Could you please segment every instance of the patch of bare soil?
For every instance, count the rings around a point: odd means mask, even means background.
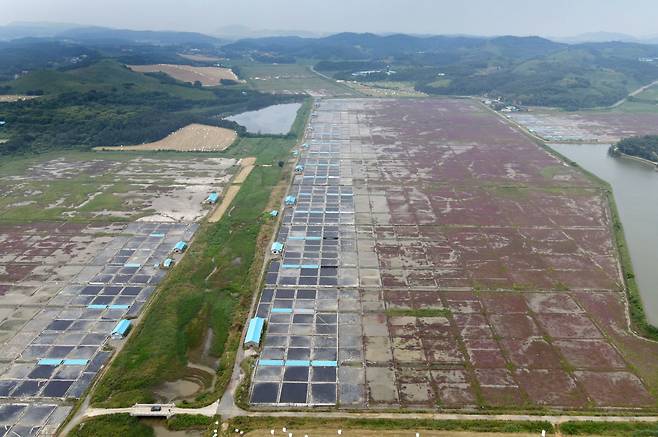
[[[243,183],[254,168],[256,159],[255,157],[247,157],[240,160],[241,169],[233,180],[233,185],[229,186],[223,194],[221,202],[211,214],[208,219],[208,222],[213,223],[218,222],[223,216],[239,191],[241,187],[240,183]]]
[[[204,86],[214,86],[219,85],[221,79],[227,79],[235,81],[239,80],[236,74],[230,68],[214,67],[199,67],[187,65],[163,64],[153,64],[151,65],[127,65],[131,70],[143,73],[162,72],[180,81],[193,83],[199,81]]]
[[[116,151],[152,151],[163,150],[186,151],[222,151],[229,147],[235,140],[237,136],[236,132],[229,129],[218,127],[199,124],[190,124],[174,132],[162,139],[154,142],[136,145],[124,146],[96,147],[95,150]]]
[[[0,103],[12,102],[19,101],[27,100],[35,98],[39,96],[18,95],[0,95]]]

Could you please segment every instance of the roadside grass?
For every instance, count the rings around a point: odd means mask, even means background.
[[[264,250],[263,241],[273,229],[273,222],[263,214],[270,201],[271,191],[290,175],[289,168],[277,165],[278,160],[287,161],[290,149],[295,141],[284,138],[244,138],[234,146],[239,150],[228,151],[229,154],[257,156],[257,165],[243,184],[227,213],[218,223],[202,223],[186,255],[172,270],[161,284],[144,314],[143,319],[92,391],[91,400],[95,406],[104,407],[130,406],[138,402],[151,402],[155,400],[153,390],[161,383],[178,379],[185,375],[190,352],[203,343],[208,328],[212,329],[213,335],[209,355],[220,360],[215,388],[182,405],[193,407],[209,404],[220,396],[228,383],[253,294],[258,288]],[[309,106],[298,112],[298,117],[307,118]],[[300,138],[305,123],[293,133]]]
[[[630,436],[637,437],[644,436],[649,437],[658,435],[658,424],[654,423],[638,422],[599,422],[585,421],[583,422],[566,422],[559,425],[559,430],[562,435],[566,436],[587,435],[623,437]]]
[[[152,437],[156,435],[152,428],[135,417],[131,417],[128,413],[124,414],[118,414],[96,417],[85,421],[75,427],[69,434],[70,437],[114,437],[118,436],[127,437]]]
[[[237,428],[246,433],[254,430],[287,427],[293,429],[297,428],[322,429],[331,428],[349,430],[436,430],[509,433],[535,433],[539,436],[542,430],[546,430],[550,435],[554,430],[553,424],[546,421],[507,421],[485,420],[442,420],[420,419],[368,419],[362,418],[336,419],[313,417],[288,417],[284,418],[268,417],[237,417],[229,421],[228,429],[232,431]]]
[[[166,425],[167,429],[175,431],[181,430],[200,429],[205,430],[216,420],[215,418],[201,415],[177,414],[166,420]]]
[[[244,359],[240,365],[244,376],[235,391],[234,398],[234,402],[238,407],[246,410],[250,410],[249,399],[249,392],[251,384],[253,371],[256,363],[256,358],[252,356]]]

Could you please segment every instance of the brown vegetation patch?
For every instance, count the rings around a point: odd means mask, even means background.
[[[566,373],[559,369],[520,369],[515,372],[515,377],[532,402],[540,405],[561,406],[576,408],[584,406],[587,402],[587,398],[577,386],[574,380]]]
[[[572,339],[570,340],[555,340],[554,343],[558,348],[569,364],[575,368],[584,369],[622,369],[627,367],[621,356],[610,344],[603,340],[591,339]]]
[[[0,95],[0,103],[14,102],[17,101],[29,100],[37,97],[39,96],[19,95]]]
[[[229,147],[237,138],[237,134],[234,130],[219,127],[199,124],[190,124],[170,134],[163,139],[154,142],[136,145],[124,146],[96,147],[95,150],[144,151],[170,150],[177,151],[200,151],[207,152],[222,151]]]
[[[604,372],[576,371],[574,373],[576,377],[584,386],[587,392],[597,405],[607,407],[637,407],[654,405],[655,401],[651,397],[638,377],[631,373],[627,372]]]
[[[153,65],[128,65],[128,67],[134,71],[143,73],[162,72],[180,81],[192,83],[198,81],[204,86],[214,86],[219,85],[222,79],[237,81],[240,80],[230,68],[212,67],[198,67],[187,65],[165,64],[155,64]]]

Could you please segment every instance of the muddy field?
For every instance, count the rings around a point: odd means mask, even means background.
[[[0,103],[12,102],[19,101],[27,100],[35,98],[39,96],[18,95],[0,95]]]
[[[237,138],[237,133],[230,129],[199,124],[190,124],[172,133],[163,139],[153,142],[136,145],[124,146],[96,147],[95,150],[117,151],[166,151],[164,150],[199,152],[207,152],[222,151],[229,147]]]
[[[200,221],[212,208],[203,202],[211,191],[221,192],[236,170],[236,160],[198,155],[132,155],[120,153],[85,153],[60,153],[58,158],[41,157],[15,161],[0,169],[0,185],[6,188],[0,194],[0,326],[0,426],[16,435],[30,435],[39,430],[44,435],[52,435],[71,410],[71,405],[63,400],[80,398],[112,355],[105,346],[117,347],[120,341],[109,335],[120,319],[136,317],[167,272],[159,266],[167,257],[179,262],[181,255],[172,250],[178,241],[190,241]]]
[[[197,221],[208,212],[209,206],[202,203],[211,191],[220,191],[230,178],[236,163],[235,159],[215,158],[161,158],[115,154],[92,153],[82,156],[76,155],[37,162],[19,174],[0,175],[0,183],[7,187],[0,195],[0,220],[11,221],[36,220],[66,220],[123,221],[130,220],[171,222],[184,221]]]
[[[606,204],[598,188],[577,171],[560,162],[500,118],[470,100],[326,100],[314,111],[308,149],[302,149],[303,174],[296,175],[291,192],[298,199],[295,206],[285,210],[278,241],[285,243],[284,255],[270,263],[257,314],[268,318],[268,332],[254,378],[251,400],[254,405],[333,405],[367,408],[446,408],[473,409],[499,407],[528,408],[548,406],[570,409],[613,408],[655,408],[657,346],[634,337],[627,331],[623,293]]]
[[[153,65],[127,65],[131,70],[144,73],[162,72],[180,81],[192,83],[199,81],[204,86],[214,86],[219,85],[222,79],[226,79],[236,81],[240,80],[230,68],[212,67],[199,67],[187,65],[165,64],[155,64]]]
[[[542,110],[532,110],[534,111],[508,114],[510,118],[546,140],[553,142],[593,142],[610,143],[618,141],[622,138],[637,135],[653,135],[658,134],[658,114],[649,112],[640,113],[620,112],[582,112],[572,113]]]

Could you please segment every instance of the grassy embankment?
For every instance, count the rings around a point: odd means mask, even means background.
[[[418,431],[423,435],[428,431],[444,431],[474,433],[510,434],[514,433],[540,435],[541,430],[546,430],[548,435],[576,436],[635,437],[648,437],[658,435],[658,424],[642,422],[564,422],[555,427],[548,422],[540,421],[502,421],[488,420],[484,421],[472,420],[380,419],[358,419],[278,418],[256,418],[240,417],[229,421],[228,431],[222,435],[233,435],[236,428],[247,433],[257,430],[279,429],[284,426],[293,431],[303,430],[314,434],[329,430],[342,429],[348,435],[355,435],[358,431],[377,432],[399,431],[403,432]],[[103,416],[87,420],[72,431],[71,437],[113,437],[119,434],[129,436],[154,436],[152,428],[147,424],[125,414],[118,415]],[[179,415],[168,419],[164,424],[168,430],[206,430],[214,427],[215,418],[192,415]]]
[[[131,405],[137,402],[150,402],[154,400],[153,390],[162,382],[176,380],[186,375],[188,361],[205,341],[208,329],[213,330],[209,355],[219,359],[217,380],[214,387],[187,404],[191,406],[210,403],[220,396],[229,380],[240,338],[254,292],[258,289],[265,245],[276,223],[264,212],[274,204],[270,194],[278,185],[285,184],[290,173],[287,167],[281,168],[276,163],[288,160],[291,148],[296,140],[270,137],[265,138],[241,138],[223,154],[237,157],[256,156],[258,165],[243,184],[227,214],[217,224],[202,223],[187,254],[162,283],[145,314],[143,320],[92,392],[92,402],[97,406],[110,407]],[[300,110],[292,130],[300,139],[311,107],[308,101]]]
[[[403,430],[411,432],[413,430],[436,430],[459,431],[513,433],[535,433],[540,436],[541,431],[545,430],[549,433],[553,432],[554,428],[549,422],[541,421],[523,421],[469,420],[440,420],[418,419],[331,419],[296,417],[277,418],[273,417],[238,417],[230,420],[228,428],[231,432],[236,428],[247,433],[254,430],[287,427],[291,429],[333,429],[356,430]]]
[[[70,437],[115,437],[119,435],[129,437],[146,437],[155,436],[154,429],[146,422],[126,414],[117,414],[113,415],[100,416],[85,421],[73,429],[70,434]],[[198,415],[176,415],[162,422],[167,429],[172,431],[189,430],[195,430],[204,431],[210,428],[217,419],[213,417],[202,416]]]
[[[116,436],[129,437],[151,437],[155,436],[153,428],[139,421],[139,419],[126,414],[115,414],[117,415],[102,416],[86,421],[73,429],[70,434],[70,437],[112,437]]]
[[[632,436],[633,437],[654,437],[658,435],[658,424],[654,423],[632,422],[586,422],[567,422],[559,425],[560,433],[565,436],[599,436],[622,437]]]

